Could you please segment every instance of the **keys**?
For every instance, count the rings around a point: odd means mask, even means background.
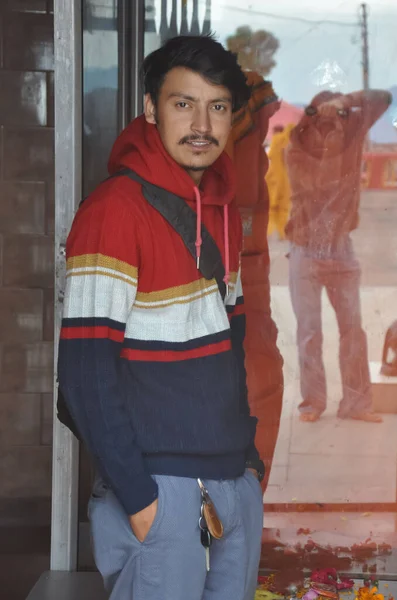
[[[209,548],[208,546],[205,550],[206,558],[206,569],[208,573],[210,570],[210,553]]]
[[[201,495],[201,499],[202,503],[205,503],[209,498],[209,494],[201,479],[198,478],[197,481],[200,489]]]
[[[200,478],[197,481],[200,488],[201,494],[201,515],[199,521],[200,535],[200,539],[201,543],[205,550],[206,560],[206,569],[208,573],[210,570],[210,548],[212,541],[212,537],[208,529],[206,521],[204,515],[204,506],[207,501],[209,497],[208,492]]]
[[[200,533],[200,539],[201,543],[205,550],[206,560],[206,569],[208,573],[210,570],[210,547],[212,542],[212,538],[207,527],[204,517],[200,517],[199,521]]]

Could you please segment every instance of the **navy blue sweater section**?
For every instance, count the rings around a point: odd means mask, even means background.
[[[162,474],[213,479],[228,479],[238,477],[244,472],[246,460],[257,459],[254,441],[257,419],[249,415],[245,383],[244,356],[242,347],[245,325],[244,314],[232,318],[231,338],[232,350],[209,356],[172,362],[134,361],[120,358],[121,344],[109,339],[60,339],[58,373],[60,386],[72,416],[103,477],[112,488],[128,514],[135,514],[156,498],[158,489],[150,474]],[[115,448],[115,431],[118,442]]]

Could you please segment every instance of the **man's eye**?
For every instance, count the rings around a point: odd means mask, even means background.
[[[180,101],[182,102],[178,102],[177,105],[179,107],[184,108],[188,107],[188,104],[186,102]]]
[[[216,110],[215,111],[219,112],[227,110],[225,109],[227,108],[223,105],[217,104],[218,105],[214,105],[214,107],[212,107]]]

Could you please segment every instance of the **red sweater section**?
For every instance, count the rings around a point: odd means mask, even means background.
[[[105,255],[113,257],[132,265],[139,270],[138,292],[153,292],[190,283],[202,277],[180,237],[158,212],[151,207],[142,195],[141,186],[127,177],[118,177],[106,181],[98,187],[84,203],[76,216],[67,245],[67,257],[100,252]],[[114,173],[128,166],[144,179],[185,199],[196,212],[196,199],[193,180],[170,156],[165,150],[155,126],[146,123],[143,116],[133,121],[119,137],[114,145],[109,164],[110,174]],[[213,166],[205,172],[199,189],[202,203],[202,221],[218,245],[225,265],[224,230],[224,204],[229,204],[229,225],[230,269],[232,273],[238,271],[242,239],[241,219],[234,201],[234,172],[230,158],[224,152]],[[141,263],[142,256],[151,258]],[[106,236],[102,230],[106,222]],[[153,245],[153,231],[157,242]]]

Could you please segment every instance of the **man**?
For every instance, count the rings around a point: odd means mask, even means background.
[[[178,195],[196,214],[196,259],[192,257],[180,236],[142,194],[145,187],[125,176],[114,176],[99,186],[78,211],[67,244],[67,283],[59,359],[59,383],[75,423],[96,464],[100,476],[95,485],[89,508],[95,560],[113,600],[213,600],[252,600],[255,593],[260,552],[263,514],[262,494],[258,478],[263,476],[263,464],[254,445],[256,419],[249,415],[243,353],[244,319],[239,267],[242,233],[238,210],[232,202],[235,193],[232,162],[223,151],[231,130],[232,116],[249,98],[250,90],[234,56],[210,37],[176,37],[144,60],[145,113],[126,128],[114,145],[108,168],[112,176],[127,166],[145,181],[160,188],[158,194],[173,203]],[[216,281],[203,278],[200,269],[203,223],[220,250],[225,268],[226,297],[223,303]],[[222,539],[213,539],[209,552],[203,547],[199,522],[202,504],[198,479],[203,480],[225,529]]]
[[[330,301],[335,311],[340,334],[339,354],[343,393],[338,412],[338,418],[378,423],[383,419],[372,412],[371,387],[369,374],[366,335],[362,328],[359,292],[360,280],[360,267],[353,250],[350,232],[358,226],[361,169],[363,146],[369,130],[386,110],[391,102],[390,93],[371,89],[346,95],[328,92],[317,95],[292,133],[287,158],[292,195],[292,213],[285,232],[291,242],[290,263],[290,289],[293,307],[297,320],[297,337],[303,402],[299,407],[302,421],[314,422],[318,420],[326,407],[326,384],[322,353],[321,298],[322,288],[326,289]]]

